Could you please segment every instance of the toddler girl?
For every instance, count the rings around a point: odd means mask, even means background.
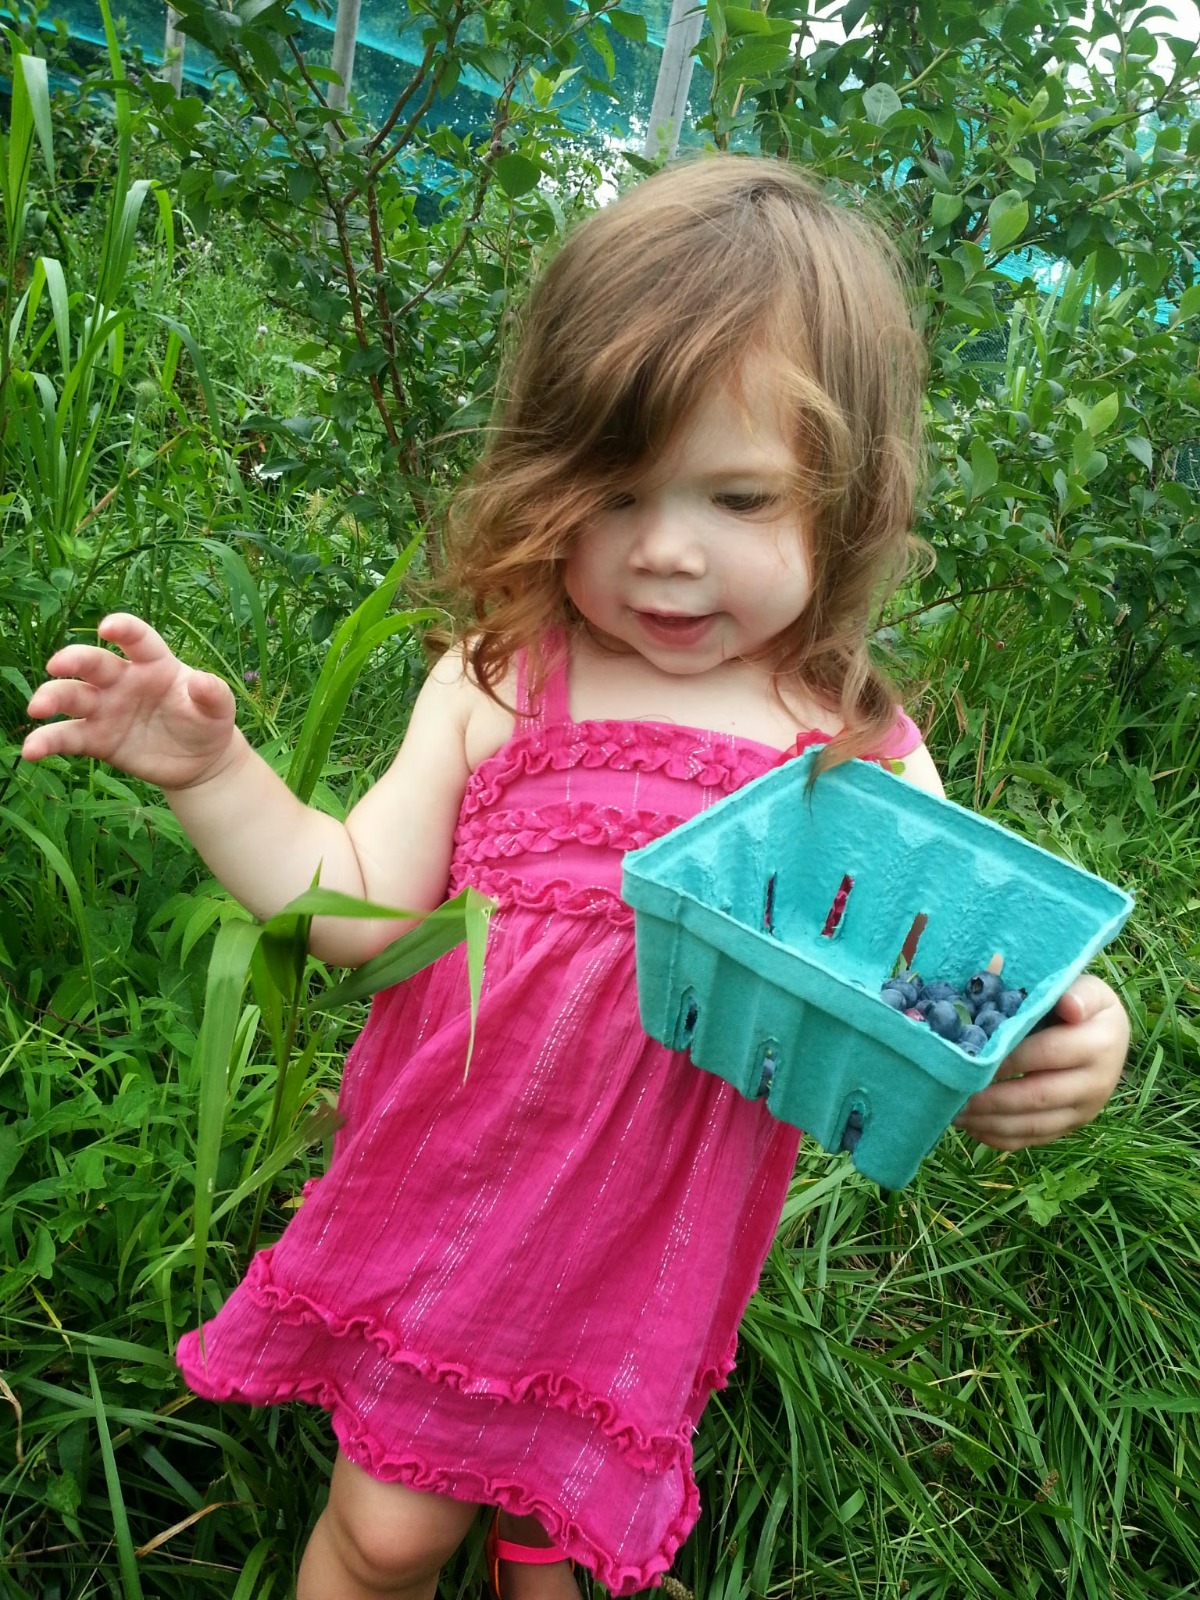
[[[489,1575],[504,1598],[578,1596],[570,1560],[622,1595],[658,1581],[699,1515],[690,1444],[702,1408],[733,1366],[736,1331],[776,1227],[796,1158],[798,1133],[639,1029],[630,913],[619,897],[621,857],[812,743],[828,743],[824,759],[899,758],[914,784],[941,789],[930,757],[867,655],[871,609],[907,559],[922,360],[885,241],[784,164],[719,156],[660,173],[579,227],[530,297],[486,454],[451,509],[448,547],[470,618],[463,640],[433,667],[394,765],[342,823],[301,805],[236,730],[228,686],[179,662],[150,628],[128,614],[108,617],[99,635],[124,653],[71,645],[53,658],[30,715],[65,718],[30,734],[25,755],[91,754],[159,785],[214,874],[255,914],[271,915],[313,881],[382,903],[427,910],[469,882],[496,898],[473,1060],[464,1080],[469,993],[462,950],[378,999],[347,1064],[334,1159],[276,1245],[260,1252],[221,1313],[177,1350],[188,1384],[206,1396],[262,1404],[300,1398],[328,1409],[339,1446],[329,1499],[301,1563],[298,1600],[426,1600],[479,1505],[492,1507]],[[960,1121],[1001,1149],[1046,1141],[1092,1118],[1114,1088],[1127,1042],[1125,1015],[1107,986],[1083,977],[1060,1003],[1058,1024],[1027,1039]],[[311,947],[324,960],[357,965],[401,931],[396,924],[315,922]]]

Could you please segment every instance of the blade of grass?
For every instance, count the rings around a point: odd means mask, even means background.
[[[103,1399],[93,1361],[89,1355],[87,1362],[93,1405],[93,1412],[103,1463],[121,1574],[123,1600],[144,1600],[136,1558]]]

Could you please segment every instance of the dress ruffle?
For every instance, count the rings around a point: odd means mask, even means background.
[[[634,912],[615,892],[601,886],[577,887],[565,878],[548,879],[534,885],[512,873],[485,865],[472,863],[469,870],[457,870],[451,882],[451,894],[457,894],[468,882],[482,893],[496,900],[502,908],[527,910],[571,917],[599,919],[612,928],[628,928],[633,926]]]
[[[270,1250],[256,1256],[245,1278],[244,1291],[271,1315],[294,1325],[319,1324],[334,1338],[367,1339],[394,1365],[402,1366],[430,1382],[460,1391],[520,1405],[527,1402],[550,1404],[598,1426],[631,1463],[642,1471],[680,1471],[690,1460],[690,1427],[684,1423],[674,1434],[647,1435],[623,1415],[610,1398],[593,1393],[567,1373],[536,1372],[509,1379],[472,1370],[468,1364],[439,1360],[405,1347],[392,1330],[371,1315],[342,1315],[308,1296],[274,1281],[270,1269]]]
[[[460,1464],[451,1469],[384,1440],[337,1384],[327,1380],[296,1377],[256,1389],[253,1379],[238,1383],[209,1380],[196,1333],[181,1339],[176,1356],[191,1389],[215,1401],[268,1404],[296,1401],[315,1405],[328,1412],[339,1447],[348,1459],[381,1482],[398,1482],[416,1490],[503,1509],[514,1516],[535,1516],[554,1543],[586,1568],[615,1595],[626,1595],[654,1585],[670,1567],[700,1514],[699,1492],[692,1474],[690,1442],[679,1464],[680,1497],[676,1513],[666,1522],[656,1549],[634,1563],[603,1547],[576,1518],[565,1517],[558,1503],[531,1491],[526,1482]]]
[[[769,769],[780,754],[750,741],[742,742],[673,724],[590,721],[523,729],[502,749],[479,765],[463,803],[460,819],[460,830],[480,812],[490,812],[516,779],[580,768],[593,771],[659,773],[679,781],[729,792]]]
[[[497,808],[487,817],[477,816],[460,827],[456,839],[456,861],[468,864],[554,851],[563,843],[573,843],[597,849],[624,851],[638,849],[684,821],[678,814],[658,814],[648,811],[623,812],[619,808],[580,801],[538,808]]]

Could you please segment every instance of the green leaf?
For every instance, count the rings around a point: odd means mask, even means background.
[[[777,24],[761,11],[745,7],[726,5],[724,9],[725,20],[729,35],[734,36],[750,34],[768,34],[774,31]]]
[[[497,180],[509,198],[518,198],[536,188],[543,175],[543,170],[539,163],[519,153],[511,152],[497,158],[494,163],[494,169]]]
[[[51,111],[47,74],[47,65],[45,59],[24,53],[20,58],[20,65],[29,107],[51,184],[56,183]]]
[[[607,13],[608,19],[616,31],[625,38],[637,43],[645,44],[647,40],[646,20],[641,14],[617,10]]]
[[[931,210],[931,221],[936,228],[946,227],[955,221],[962,212],[964,202],[962,194],[949,194],[939,193],[934,195]]]
[[[481,907],[468,898],[476,891],[464,890],[456,897],[424,916],[422,920],[342,981],[314,997],[311,1003],[316,1011],[338,1010],[403,981],[439,958],[465,938],[468,932],[468,906],[476,922],[474,933],[477,944],[480,936],[478,920],[483,914]],[[396,920],[422,914],[360,903],[358,908],[345,914],[380,917]],[[316,890],[299,897],[288,909],[316,909],[312,898],[332,892]],[[324,908],[320,914],[332,914]]]
[[[972,484],[972,498],[981,498],[998,482],[999,472],[997,458],[991,446],[981,439],[973,439],[971,445],[970,453]]]
[[[208,970],[203,1014],[192,1065],[191,1080],[198,1097],[193,1222],[194,1288],[197,1304],[201,1303],[204,1269],[226,1101],[230,1063],[242,1023],[242,999],[251,961],[263,931],[260,925],[239,919],[227,922],[218,929]]]
[[[1025,199],[1016,190],[1007,190],[996,197],[989,206],[988,215],[990,249],[997,254],[1003,254],[1023,233],[1029,221],[1029,207]]]
[[[469,1067],[474,1047],[477,1015],[480,997],[488,931],[491,917],[496,907],[495,902],[469,885],[465,891],[466,899],[465,909],[468,975],[470,998],[470,1028],[464,1078]]]
[[[92,1359],[88,1355],[87,1363],[93,1410],[108,1494],[113,1536],[116,1542],[121,1580],[122,1600],[143,1600],[143,1594],[119,1472],[100,1385]]]
[[[1121,277],[1125,267],[1125,262],[1120,251],[1113,246],[1102,242],[1097,248],[1095,254],[1095,282],[1097,290],[1106,294]]]
[[[1200,315],[1200,284],[1193,284],[1181,296],[1178,312],[1179,320],[1184,320],[1196,315]]]
[[[1026,182],[1033,183],[1037,182],[1037,173],[1032,161],[1022,156],[1012,155],[1007,158],[1007,164],[1012,171]]]
[[[883,125],[894,115],[903,109],[900,97],[891,85],[880,82],[872,85],[864,91],[862,101],[864,114],[868,120],[878,125]]]
[[[1083,423],[1092,437],[1099,437],[1116,419],[1120,406],[1119,395],[1113,391],[1090,407]]]
[[[22,1143],[15,1126],[7,1122],[0,1125],[0,1196],[2,1196],[8,1180],[15,1168],[20,1155]]]
[[[1153,449],[1148,439],[1139,435],[1127,435],[1125,439],[1126,447],[1131,455],[1149,470],[1153,469]]]

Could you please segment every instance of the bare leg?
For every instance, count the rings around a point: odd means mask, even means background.
[[[376,1480],[339,1453],[334,1466],[328,1504],[316,1523],[303,1557],[297,1579],[296,1600],[433,1600],[440,1567],[460,1544],[479,1508],[474,1505]]]
[[[580,1592],[567,1561],[551,1563],[546,1565],[528,1565],[502,1559],[500,1569],[501,1600],[580,1600]],[[543,1549],[552,1542],[535,1517],[517,1517],[501,1512],[499,1530],[501,1539]]]

